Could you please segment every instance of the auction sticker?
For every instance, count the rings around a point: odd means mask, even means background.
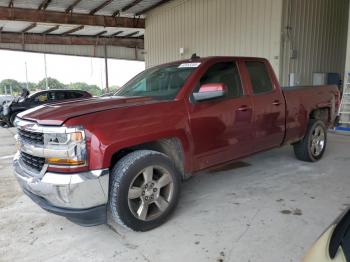
[[[196,63],[186,63],[180,64],[178,68],[196,68],[202,63],[198,63],[198,62]]]

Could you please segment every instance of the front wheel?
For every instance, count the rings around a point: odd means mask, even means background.
[[[327,130],[325,125],[322,121],[312,119],[308,126],[307,132],[304,138],[299,142],[294,145],[294,150],[296,157],[300,160],[308,162],[315,162],[321,159],[325,151],[327,142]]]
[[[159,226],[166,221],[169,216],[174,209],[178,201],[180,189],[180,176],[170,159],[165,155],[158,152],[146,150],[140,150],[131,153],[122,158],[112,169],[109,199],[109,206],[114,222],[131,229],[135,231],[147,231]]]

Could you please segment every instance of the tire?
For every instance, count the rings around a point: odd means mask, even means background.
[[[327,130],[325,124],[320,120],[311,119],[308,125],[307,131],[305,136],[302,140],[297,143],[293,145],[296,158],[303,161],[310,162],[315,162],[321,159],[326,149],[327,141]]]
[[[14,127],[14,122],[16,118],[18,113],[13,113],[10,117],[9,122],[10,120],[10,126],[13,127]]]
[[[164,154],[154,151],[144,150],[140,150],[131,153],[122,158],[111,170],[111,177],[108,208],[110,209],[113,221],[132,230],[142,232],[150,230],[159,226],[166,221],[176,206],[178,202],[180,191],[180,175],[171,160]]]

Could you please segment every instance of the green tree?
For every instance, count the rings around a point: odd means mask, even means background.
[[[13,94],[16,95],[20,94],[22,90],[22,88],[21,84],[17,81],[13,79],[5,79],[0,82],[0,93],[1,93],[5,94],[7,91],[7,94],[11,94],[10,93],[12,89]]]
[[[56,79],[48,77],[48,85],[49,89],[65,89],[66,87],[65,85]],[[46,80],[44,79],[37,84],[37,89],[44,90],[46,89]]]
[[[89,85],[86,83],[80,82],[76,82],[78,83],[72,83],[67,86],[68,90],[69,89],[81,90],[86,91],[95,96],[98,96],[102,94],[102,91],[98,86],[94,85]]]
[[[114,93],[120,89],[120,86],[114,85],[115,86],[110,86],[109,88],[109,92],[112,93]]]
[[[28,87],[29,91],[35,91],[37,87],[37,84],[32,82],[28,82]],[[21,87],[23,88],[27,88],[27,83],[25,82],[20,82]]]

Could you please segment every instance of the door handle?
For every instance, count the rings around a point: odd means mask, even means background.
[[[249,110],[251,108],[248,106],[244,105],[240,107],[236,110],[238,111],[242,111],[241,112]]]
[[[276,106],[278,106],[282,103],[278,100],[275,100],[275,102],[274,100],[272,104]]]

